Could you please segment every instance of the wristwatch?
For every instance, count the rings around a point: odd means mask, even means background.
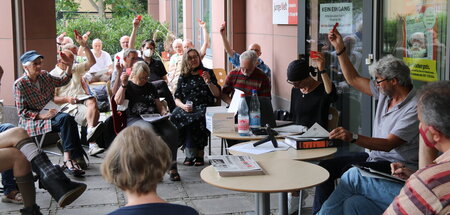
[[[354,133],[353,132],[352,137],[351,143],[355,143],[359,137],[360,136],[356,133]]]

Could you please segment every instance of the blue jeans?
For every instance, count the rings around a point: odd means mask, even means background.
[[[364,152],[356,153],[345,156],[340,156],[325,160],[319,162],[319,166],[323,167],[329,172],[330,176],[325,182],[317,186],[316,185],[315,194],[313,205],[313,214],[315,214],[320,210],[322,205],[328,198],[334,190],[334,184],[336,179],[340,178],[342,174],[351,168],[351,164],[363,164],[364,166],[368,166],[381,171],[390,173],[390,162],[386,161],[376,162],[366,162],[368,154]]]
[[[73,117],[66,113],[58,113],[55,117],[51,119],[52,131],[59,132],[63,145],[64,152],[70,152],[70,158],[75,159],[83,156],[82,149],[78,132],[78,127],[76,122]]]
[[[17,185],[14,180],[13,170],[11,169],[10,169],[1,173],[2,177],[2,184],[4,188],[4,194],[6,195],[10,193],[11,191],[18,190],[17,187]],[[3,124],[0,124],[0,133],[1,133],[7,130],[15,127],[14,125],[7,123]]]
[[[319,215],[326,214],[343,214],[347,215],[360,214],[370,215],[372,214],[376,215],[381,214],[385,211],[394,199],[399,193],[404,184],[381,179],[362,176],[357,168],[351,168],[342,175],[340,183],[335,190],[324,203],[321,209],[318,213]]]

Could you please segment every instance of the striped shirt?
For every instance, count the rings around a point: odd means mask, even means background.
[[[42,70],[40,74],[37,77],[37,85],[32,83],[28,76],[25,74],[14,82],[14,88],[15,102],[19,117],[19,127],[24,128],[31,137],[43,134],[51,131],[51,119],[36,119],[40,112],[46,105],[50,101],[54,99],[55,87],[60,87],[66,85],[71,80],[71,76],[64,75],[60,78],[52,76],[46,71]]]
[[[394,200],[384,214],[388,215],[393,214],[441,214],[443,215],[450,214],[450,149],[435,160],[435,164],[431,165],[419,170],[410,177],[398,196]]]
[[[239,68],[238,68],[231,71],[227,76],[222,92],[228,95],[234,91],[234,88],[236,88],[244,92],[245,92],[246,96],[252,96],[252,90],[256,88],[258,96],[262,96],[269,97],[271,96],[271,86],[269,78],[259,69],[257,68],[252,72],[250,76],[247,76],[242,73]]]

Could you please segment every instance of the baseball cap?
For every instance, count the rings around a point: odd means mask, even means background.
[[[313,68],[309,66],[309,64],[306,58],[300,58],[300,59],[292,61],[288,66],[287,71],[287,77],[289,81],[300,81],[310,76],[310,72],[313,71]]]
[[[38,53],[34,50],[30,50],[32,51],[25,52],[20,58],[21,63],[24,64],[28,62],[32,62],[33,61],[39,57],[44,58],[43,56]]]

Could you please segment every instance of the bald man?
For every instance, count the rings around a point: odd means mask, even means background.
[[[228,40],[225,34],[226,30],[226,25],[224,22],[221,26],[220,31],[225,49],[227,53],[229,56],[229,60],[233,65],[235,67],[240,67],[240,59],[239,61],[240,54],[236,52],[232,49]],[[258,61],[257,68],[261,70],[268,76],[268,77],[270,81],[271,75],[271,71],[269,67],[263,61],[260,57],[262,53],[261,51],[261,47],[258,43],[254,43],[249,45],[248,50],[252,50],[255,51],[258,56]]]

